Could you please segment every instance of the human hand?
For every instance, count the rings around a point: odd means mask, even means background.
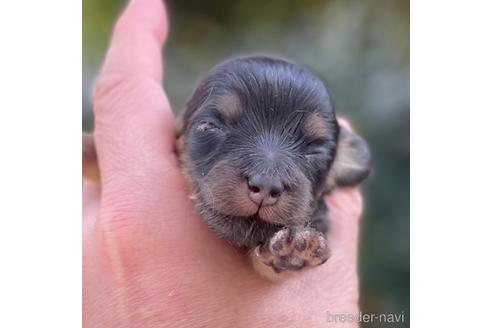
[[[118,21],[94,94],[95,129],[94,134],[101,177],[100,186],[85,183],[83,194],[84,219],[83,258],[83,318],[85,327],[131,327],[194,326],[230,327],[327,326],[326,313],[358,314],[357,248],[359,219],[362,211],[362,199],[357,188],[338,189],[328,197],[330,224],[329,243],[333,255],[325,264],[278,283],[268,282],[254,272],[246,256],[215,236],[193,210],[180,169],[174,155],[174,119],[167,97],[162,88],[162,66],[161,49],[167,36],[168,20],[161,0],[133,0]]]

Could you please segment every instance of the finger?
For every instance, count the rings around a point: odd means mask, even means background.
[[[122,74],[126,76],[133,75],[151,77],[160,82],[162,75],[162,70],[161,49],[167,36],[168,30],[168,20],[164,5],[162,0],[132,0],[121,16],[116,24],[113,32],[111,44],[104,63],[102,73],[105,74]]]
[[[122,14],[115,27],[110,47],[100,76],[96,84],[94,96],[95,130],[95,140],[104,193],[108,192],[111,188],[120,190],[128,186],[142,186],[144,179],[163,178],[152,176],[158,166],[161,171],[167,171],[165,160],[171,157],[174,140],[174,128],[173,117],[168,100],[161,87],[162,67],[161,49],[167,35],[168,23],[165,8],[161,0],[133,0]]]
[[[332,255],[328,262],[324,265],[325,275],[328,276],[336,282],[331,291],[335,293],[339,293],[341,297],[349,296],[353,299],[347,299],[348,303],[353,305],[354,310],[357,308],[357,290],[349,292],[349,288],[357,288],[357,270],[359,226],[363,205],[359,188],[344,188],[336,190],[326,198],[327,203],[329,207],[329,217],[330,227],[328,237],[328,242]]]
[[[337,118],[337,119],[340,126],[344,127],[346,129],[351,132],[353,132],[353,128],[349,122],[344,118],[340,117]]]
[[[363,208],[363,202],[360,189],[356,187],[351,187],[347,188],[337,188],[325,199],[329,208],[330,232],[329,238],[331,243],[343,245],[352,244],[357,245],[357,232]]]

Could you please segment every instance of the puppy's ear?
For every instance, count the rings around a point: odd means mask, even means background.
[[[325,192],[331,192],[335,187],[354,186],[362,182],[369,174],[371,170],[371,154],[368,145],[365,140],[355,133],[340,125],[340,131],[338,144],[335,159],[327,177],[325,188]]]

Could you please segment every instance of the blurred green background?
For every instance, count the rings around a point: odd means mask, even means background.
[[[385,0],[352,1],[348,0],[257,0],[227,1],[167,0],[171,19],[170,39],[165,50],[166,88],[175,112],[180,110],[202,76],[214,65],[228,57],[243,54],[260,53],[275,54],[292,59],[308,67],[324,79],[332,94],[339,114],[348,118],[371,145],[374,157],[374,172],[364,187],[366,208],[363,220],[360,250],[361,305],[363,313],[398,313],[405,311],[406,324],[397,326],[408,326],[409,320],[409,47],[409,1]],[[83,0],[83,130],[92,130],[91,92],[107,46],[112,26],[126,4],[125,0]],[[385,326],[378,323],[374,327]]]

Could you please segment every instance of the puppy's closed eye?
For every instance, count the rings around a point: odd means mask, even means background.
[[[328,148],[327,150],[326,144],[329,143],[329,140],[325,138],[316,138],[307,142],[305,154],[305,156],[309,156],[326,155],[328,152]]]
[[[202,121],[197,125],[196,130],[201,131],[208,131],[221,130],[221,128],[217,126],[217,124],[213,122],[209,121]]]

